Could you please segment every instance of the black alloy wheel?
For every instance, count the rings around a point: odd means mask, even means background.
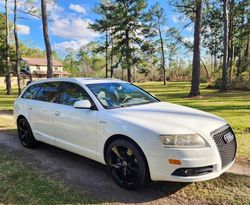
[[[144,158],[142,154],[138,149],[132,142],[123,139],[119,139],[112,142],[109,146],[106,153],[106,158],[108,166],[113,178],[118,185],[126,189],[132,189],[139,188],[147,182],[149,177],[147,165]]]
[[[27,120],[23,118],[20,118],[17,123],[18,133],[19,139],[22,145],[27,148],[32,148],[36,146],[37,144],[37,142],[34,137],[31,129],[29,124]]]

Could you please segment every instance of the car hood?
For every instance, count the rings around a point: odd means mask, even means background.
[[[124,121],[125,122],[136,124],[140,126],[151,130],[159,134],[183,134],[198,133],[202,135],[206,138],[210,138],[210,133],[216,129],[226,124],[226,122],[221,118],[203,111],[187,107],[165,102],[157,102],[159,103],[154,103],[124,108],[114,109],[110,112],[109,112],[112,116]]]

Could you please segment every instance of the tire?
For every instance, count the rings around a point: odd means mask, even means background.
[[[25,118],[20,118],[17,123],[18,133],[19,139],[22,145],[27,148],[32,148],[36,147],[38,143],[34,137],[30,126],[28,122]]]
[[[136,189],[142,187],[149,179],[149,173],[147,164],[144,156],[136,145],[128,140],[121,139],[117,139],[112,142],[107,148],[105,157],[107,164],[109,170],[114,180],[117,184],[123,188],[131,190],[132,189]]]

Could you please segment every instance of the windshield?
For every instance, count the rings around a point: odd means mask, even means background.
[[[87,86],[91,91],[97,98],[103,106],[104,108],[109,109],[124,107],[128,107],[130,106],[146,104],[150,103],[159,102],[159,100],[158,100],[146,92],[139,88],[129,83],[99,83],[97,84],[88,84]]]

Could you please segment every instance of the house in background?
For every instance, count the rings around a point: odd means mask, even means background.
[[[25,58],[21,58],[22,71],[23,71],[26,73],[32,74],[32,77],[41,78],[46,78],[47,74],[47,59],[45,58],[27,58],[23,57]],[[63,71],[63,66],[61,62],[53,59],[53,77],[66,77],[70,75],[70,73],[68,72]]]

